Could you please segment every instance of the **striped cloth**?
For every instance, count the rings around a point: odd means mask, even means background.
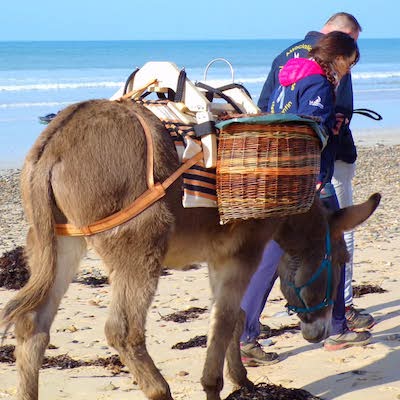
[[[171,136],[174,142],[180,162],[184,162],[191,158],[196,154],[202,151],[201,140],[196,137],[194,130],[195,123],[183,123],[175,109],[168,106],[168,100],[141,100],[140,103],[142,104],[156,115],[164,125]],[[206,169],[202,160],[189,169],[183,175],[183,192],[182,203],[184,208],[203,207],[208,207],[217,208],[216,181],[216,168]]]
[[[208,169],[204,168],[204,164],[202,160],[189,169],[183,174],[183,207],[187,208],[198,207],[217,207],[216,182],[216,168]],[[187,125],[174,121],[163,121],[166,128],[170,134],[174,142],[180,161],[183,162],[191,158],[201,150],[201,140],[196,138],[193,125]]]

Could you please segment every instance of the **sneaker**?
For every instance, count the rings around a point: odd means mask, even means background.
[[[244,365],[250,367],[255,367],[265,365],[270,365],[279,362],[278,354],[274,352],[264,352],[262,349],[260,344],[256,341],[252,342],[243,343],[245,342],[240,343],[241,352],[241,358]]]
[[[333,335],[326,339],[324,343],[324,349],[330,351],[335,351],[354,346],[362,346],[370,343],[372,335],[369,331],[356,332],[348,330],[343,333],[337,335]]]
[[[345,315],[347,323],[349,329],[358,332],[367,330],[373,327],[375,323],[375,321],[372,315],[367,313],[362,313],[356,309],[352,306],[348,306],[346,309]]]

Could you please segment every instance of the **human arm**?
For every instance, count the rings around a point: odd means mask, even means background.
[[[337,114],[339,113],[344,115],[345,119],[339,132],[339,147],[335,158],[349,163],[353,163],[357,157],[357,151],[351,131],[350,124],[353,114],[353,91],[351,74],[346,74],[341,80],[336,93],[336,103],[335,110]]]
[[[276,88],[279,84],[278,77],[279,70],[279,66],[276,58],[271,67],[270,71],[266,80],[264,84],[257,104],[261,111],[266,112],[268,111],[268,106],[271,95]]]
[[[320,173],[317,182],[325,183],[330,182],[333,174],[334,164],[337,148],[337,137],[333,133],[336,122],[334,110],[334,100],[332,87],[328,81],[323,77],[319,75],[303,83],[303,87],[300,87],[298,93],[298,108],[297,112],[300,114],[319,117],[321,121],[320,124],[325,131],[328,137],[327,144],[321,154],[321,160]]]
[[[346,74],[341,80],[336,92],[335,112],[338,113],[343,114],[348,123],[343,126],[343,128],[346,128],[352,119],[354,103],[353,96],[353,91],[351,74]]]

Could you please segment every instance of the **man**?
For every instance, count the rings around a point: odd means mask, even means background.
[[[251,281],[242,301],[242,307],[246,314],[245,328],[241,340],[242,361],[248,365],[263,365],[276,362],[278,355],[274,353],[265,353],[256,340],[260,333],[260,327],[259,318],[276,278],[276,269],[283,252],[276,243],[271,241],[266,248],[261,263]],[[332,16],[325,24],[320,32],[311,31],[300,41],[289,47],[276,57],[272,64],[270,72],[262,90],[258,104],[262,111],[268,111],[268,106],[271,95],[279,85],[278,75],[280,70],[288,60],[294,57],[300,57],[307,58],[312,47],[323,35],[333,31],[340,31],[348,34],[356,41],[362,29],[356,19],[348,13],[340,12]],[[365,344],[369,342],[371,336],[369,332],[363,332],[372,326],[374,322],[373,317],[368,314],[361,314],[349,304],[349,308],[345,315],[344,292],[344,285],[345,275],[343,271],[333,311],[332,323],[335,331],[339,333],[327,339],[324,345],[327,350],[335,350],[346,347]],[[356,156],[356,151],[349,126],[353,111],[353,96],[351,75],[347,74],[341,81],[336,93],[336,105],[335,110],[340,128],[340,142],[336,158],[347,163],[354,163]],[[348,328],[361,331],[360,333],[351,332]],[[343,204],[338,203],[343,207],[350,204]],[[348,322],[344,316],[348,317]]]

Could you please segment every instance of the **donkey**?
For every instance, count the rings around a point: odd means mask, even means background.
[[[229,376],[237,387],[252,386],[241,361],[239,343],[244,317],[240,309],[240,302],[251,276],[259,262],[266,243],[274,237],[287,252],[300,260],[290,278],[291,282],[284,280],[282,284],[300,286],[317,271],[327,254],[326,243],[331,245],[332,296],[335,296],[340,266],[346,260],[347,254],[342,235],[344,230],[352,229],[370,216],[379,203],[380,195],[376,194],[364,203],[329,215],[317,199],[307,213],[285,217],[243,221],[220,226],[217,210],[208,208],[184,209],[181,204],[181,178],[172,184],[164,196],[134,218],[102,233],[80,237],[56,235],[55,224],[68,222],[78,227],[86,226],[125,208],[146,190],[146,143],[142,118],[150,129],[154,147],[154,179],[162,182],[179,167],[174,145],[161,122],[142,106],[128,101],[91,100],[66,107],[43,131],[26,157],[21,176],[22,199],[29,228],[26,247],[31,276],[28,282],[2,310],[2,324],[15,325],[17,370],[19,375],[19,400],[34,400],[38,398],[38,377],[45,350],[49,342],[49,331],[61,300],[74,276],[88,244],[95,249],[109,270],[112,293],[111,309],[105,328],[108,343],[115,348],[146,396],[152,400],[172,400],[170,388],[147,352],[145,340],[146,315],[154,295],[163,266],[178,268],[197,262],[207,262],[213,298],[206,359],[201,381],[208,400],[219,400],[223,384],[223,365],[226,357]],[[307,341],[320,341],[328,335],[332,306],[328,304],[315,312],[307,312],[302,325]],[[329,272],[324,270],[312,284],[302,289],[302,297],[310,308],[324,301]],[[289,286],[285,292],[292,303],[299,304],[300,300],[291,295]]]

